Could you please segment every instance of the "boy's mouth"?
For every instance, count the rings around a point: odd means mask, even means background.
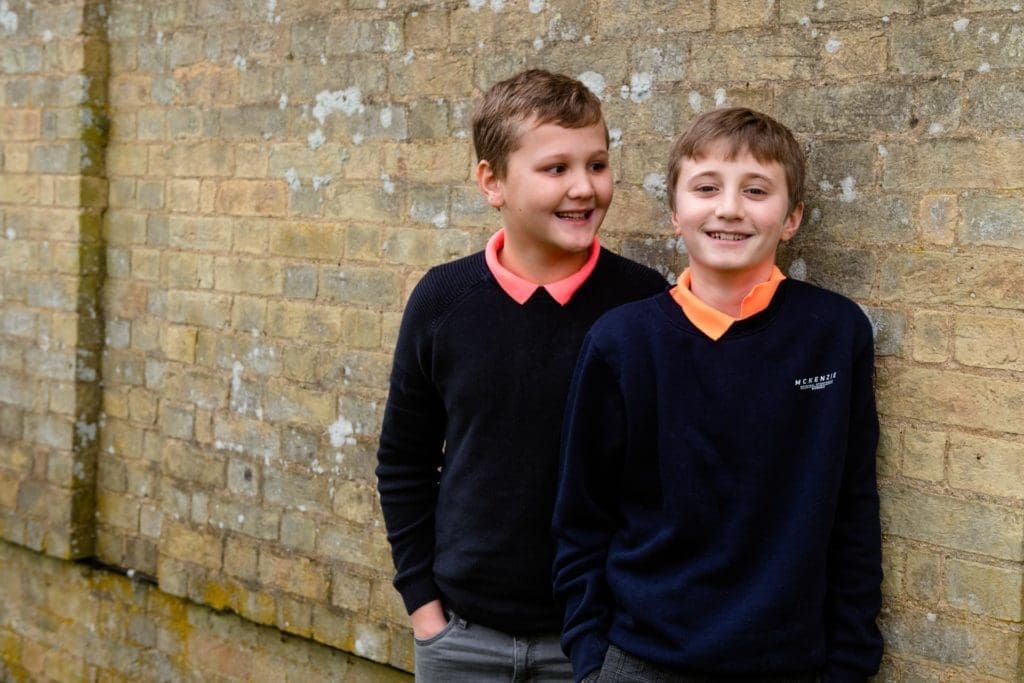
[[[718,232],[709,232],[707,235],[713,239],[728,241],[742,241],[748,239],[750,235],[736,233]]]
[[[593,214],[593,209],[581,211],[565,211],[555,212],[555,215],[561,219],[568,220],[580,221],[588,219]]]

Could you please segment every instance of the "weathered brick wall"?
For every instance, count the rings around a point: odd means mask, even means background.
[[[0,603],[0,681],[237,681],[279,683],[286,681],[331,681],[341,683],[407,683],[410,677],[394,669],[367,661],[314,642],[253,623],[231,613],[219,613],[118,574],[46,557],[9,544],[0,543],[0,584],[7,593]]]
[[[0,534],[1,538],[64,558],[87,557],[93,553],[93,509],[103,327],[99,297],[104,261],[101,239],[101,215],[108,195],[104,175],[106,52],[102,23],[89,2],[46,3],[20,15],[5,3],[0,6],[0,133],[3,174],[0,178],[0,268],[0,477]]]
[[[89,556],[155,579],[160,601],[181,598],[404,669],[412,663],[407,620],[390,585],[391,566],[373,487],[374,449],[403,299],[427,266],[480,248],[498,222],[472,185],[467,116],[479,91],[525,66],[539,66],[578,75],[602,95],[613,140],[616,198],[603,232],[607,245],[673,274],[685,264],[664,209],[664,164],[670,139],[698,112],[726,103],[761,107],[790,124],[810,151],[809,205],[802,233],[781,255],[788,273],[836,289],[863,303],[875,324],[883,441],[880,458],[886,567],[884,627],[888,645],[883,681],[1017,680],[1024,676],[1024,312],[1024,17],[1016,0],[765,1],[541,0],[501,2],[137,0],[6,0],[0,4],[0,288],[0,527],[6,540],[63,558]],[[11,576],[32,566],[22,551],[6,548]]]

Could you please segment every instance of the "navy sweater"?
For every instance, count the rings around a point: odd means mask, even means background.
[[[558,632],[562,619],[551,594],[553,550],[550,529],[557,474],[559,438],[566,394],[583,337],[597,318],[612,307],[649,296],[667,287],[663,277],[654,271],[602,249],[594,271],[563,308],[542,288],[521,306],[499,287],[486,265],[483,252],[431,269],[415,288],[404,313],[396,349],[379,450],[378,487],[396,569],[395,583],[409,612],[436,598],[470,621],[511,633]]]
[[[872,386],[873,350],[871,325],[853,301],[808,284],[785,279],[766,310],[733,325],[717,343],[696,329],[668,293],[621,307],[598,320],[584,343],[568,401],[554,529],[556,536],[555,591],[565,608],[563,643],[578,679],[600,666],[609,642],[640,658],[695,675],[726,676],[822,674],[824,681],[863,681],[879,667],[883,644],[875,622],[880,606],[881,557],[875,458],[878,430]]]

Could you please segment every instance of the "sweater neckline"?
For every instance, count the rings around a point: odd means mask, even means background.
[[[790,277],[780,281],[770,302],[764,309],[745,318],[736,321],[717,339],[713,339],[688,319],[683,310],[668,290],[657,296],[656,300],[663,312],[673,325],[688,333],[700,336],[712,343],[721,343],[759,331],[771,323],[782,306],[788,292],[792,286]]]

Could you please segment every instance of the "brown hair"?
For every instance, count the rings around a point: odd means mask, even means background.
[[[583,128],[603,121],[600,100],[580,81],[568,76],[532,68],[493,85],[476,107],[472,115],[473,140],[478,160],[488,162],[497,177],[505,177],[509,155],[518,148],[521,123],[534,118],[538,124],[553,123],[568,128]]]
[[[782,166],[786,178],[790,213],[803,201],[806,166],[804,153],[788,128],[766,114],[746,108],[726,108],[705,113],[695,119],[674,143],[669,159],[667,185],[670,208],[675,211],[675,192],[683,159],[701,159],[715,143],[725,142],[728,147],[727,158],[732,159],[741,153],[748,152],[760,163],[776,162]]]

